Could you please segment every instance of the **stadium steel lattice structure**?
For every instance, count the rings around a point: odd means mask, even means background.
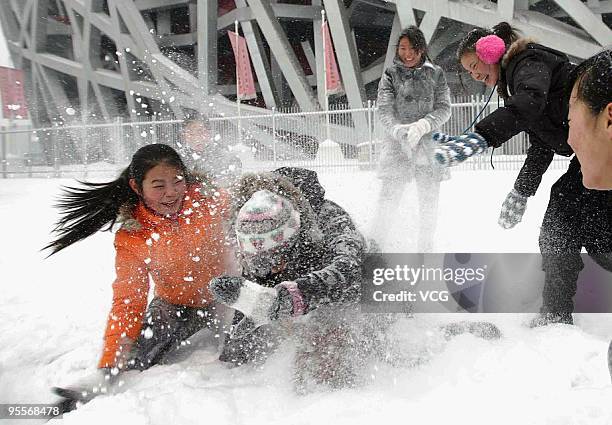
[[[182,119],[189,110],[235,115],[237,109],[231,99],[236,86],[232,79],[233,58],[223,40],[237,19],[248,44],[257,81],[259,101],[244,107],[248,114],[256,115],[263,105],[267,108],[293,105],[304,111],[320,110],[324,104],[323,47],[320,30],[321,10],[325,6],[345,91],[344,101],[352,108],[360,107],[375,94],[376,82],[392,59],[397,35],[403,27],[417,23],[427,37],[431,54],[440,61],[451,57],[457,39],[474,26],[489,27],[502,20],[508,21],[523,33],[576,58],[587,57],[612,42],[610,23],[612,0],[496,0],[328,0],[292,1],[256,0],[0,0],[0,17],[14,63],[26,71],[27,94],[34,121],[38,125],[54,122],[67,123],[110,120],[117,116],[135,119],[144,112]],[[245,126],[256,135],[263,130],[246,121]],[[362,116],[354,116],[355,129],[365,125]]]

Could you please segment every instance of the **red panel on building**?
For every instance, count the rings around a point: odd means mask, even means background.
[[[238,83],[238,89],[237,96],[241,99],[245,100],[254,99],[257,97],[255,87],[253,74],[248,49],[245,38],[236,34],[237,33],[227,30],[236,60],[236,71]]]
[[[5,67],[0,67],[0,95],[3,114],[3,118],[18,119],[27,119],[28,115],[28,110],[24,92],[24,75],[22,70]]]
[[[219,0],[218,3],[218,17],[222,16],[230,11],[237,8],[234,0]]]

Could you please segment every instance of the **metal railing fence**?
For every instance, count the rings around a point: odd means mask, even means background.
[[[303,112],[294,109],[276,110],[262,110],[262,114],[238,116],[217,116],[210,119],[215,140],[240,157],[245,171],[268,170],[281,166],[302,166],[322,171],[337,172],[375,169],[380,145],[384,139],[385,130],[378,119],[378,110],[375,103],[369,101],[363,108],[349,109],[344,106],[333,106],[327,111]],[[16,122],[0,127],[0,176],[4,178],[13,177],[86,177],[101,174],[115,174],[129,163],[132,154],[141,146],[152,143],[165,143],[179,149],[182,145],[182,120],[145,120],[138,122],[125,122],[119,117],[114,122],[40,128]],[[486,104],[484,97],[467,97],[454,100],[450,119],[441,130],[450,134],[461,134],[483,108],[483,117],[497,108],[497,101]],[[521,132],[492,153],[492,161],[498,170],[518,170],[523,165],[529,137]],[[478,170],[491,169],[491,152],[471,158],[453,170]],[[565,168],[568,159],[556,156],[551,168]]]

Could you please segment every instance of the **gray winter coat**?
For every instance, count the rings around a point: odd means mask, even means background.
[[[435,162],[433,158],[434,143],[430,133],[423,136],[413,158],[408,158],[401,148],[400,142],[392,137],[391,132],[395,124],[409,124],[423,118],[429,121],[432,131],[437,130],[451,117],[450,91],[442,68],[427,60],[418,68],[407,68],[397,56],[392,66],[385,70],[379,84],[377,101],[379,119],[385,131],[385,137],[382,144],[379,166],[379,178],[396,178],[412,176],[414,168],[415,158],[425,158],[436,174],[442,177],[442,170]]]

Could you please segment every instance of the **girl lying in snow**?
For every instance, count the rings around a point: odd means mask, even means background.
[[[359,382],[359,370],[375,347],[381,324],[369,317],[367,327],[363,315],[358,315],[357,304],[359,298],[365,247],[364,240],[347,213],[338,205],[324,198],[324,192],[313,171],[295,168],[284,168],[272,173],[245,175],[238,183],[232,210],[232,226],[238,241],[238,254],[242,275],[214,278],[209,286],[215,300],[236,309],[233,332],[227,338],[220,360],[238,365],[264,361],[278,343],[290,336],[297,336],[298,350],[295,363],[295,383],[297,392],[307,391],[311,384],[321,384],[333,388],[352,386]]]
[[[366,379],[368,362],[384,361],[397,366],[413,366],[426,359],[415,359],[408,353],[404,353],[394,341],[389,329],[397,315],[383,314],[362,314],[357,304],[360,300],[366,244],[348,214],[336,204],[324,198],[324,190],[318,182],[316,172],[298,168],[282,168],[272,173],[244,175],[238,185],[233,202],[231,223],[237,239],[237,249],[242,275],[214,278],[209,286],[215,300],[236,309],[233,331],[227,337],[220,360],[237,365],[263,362],[282,341],[292,336],[298,344],[294,367],[294,382],[297,393],[307,392],[318,386],[336,389],[358,385]],[[483,322],[458,322],[443,326],[438,330],[446,339],[467,332],[486,339],[498,339],[502,334],[494,324]]]

